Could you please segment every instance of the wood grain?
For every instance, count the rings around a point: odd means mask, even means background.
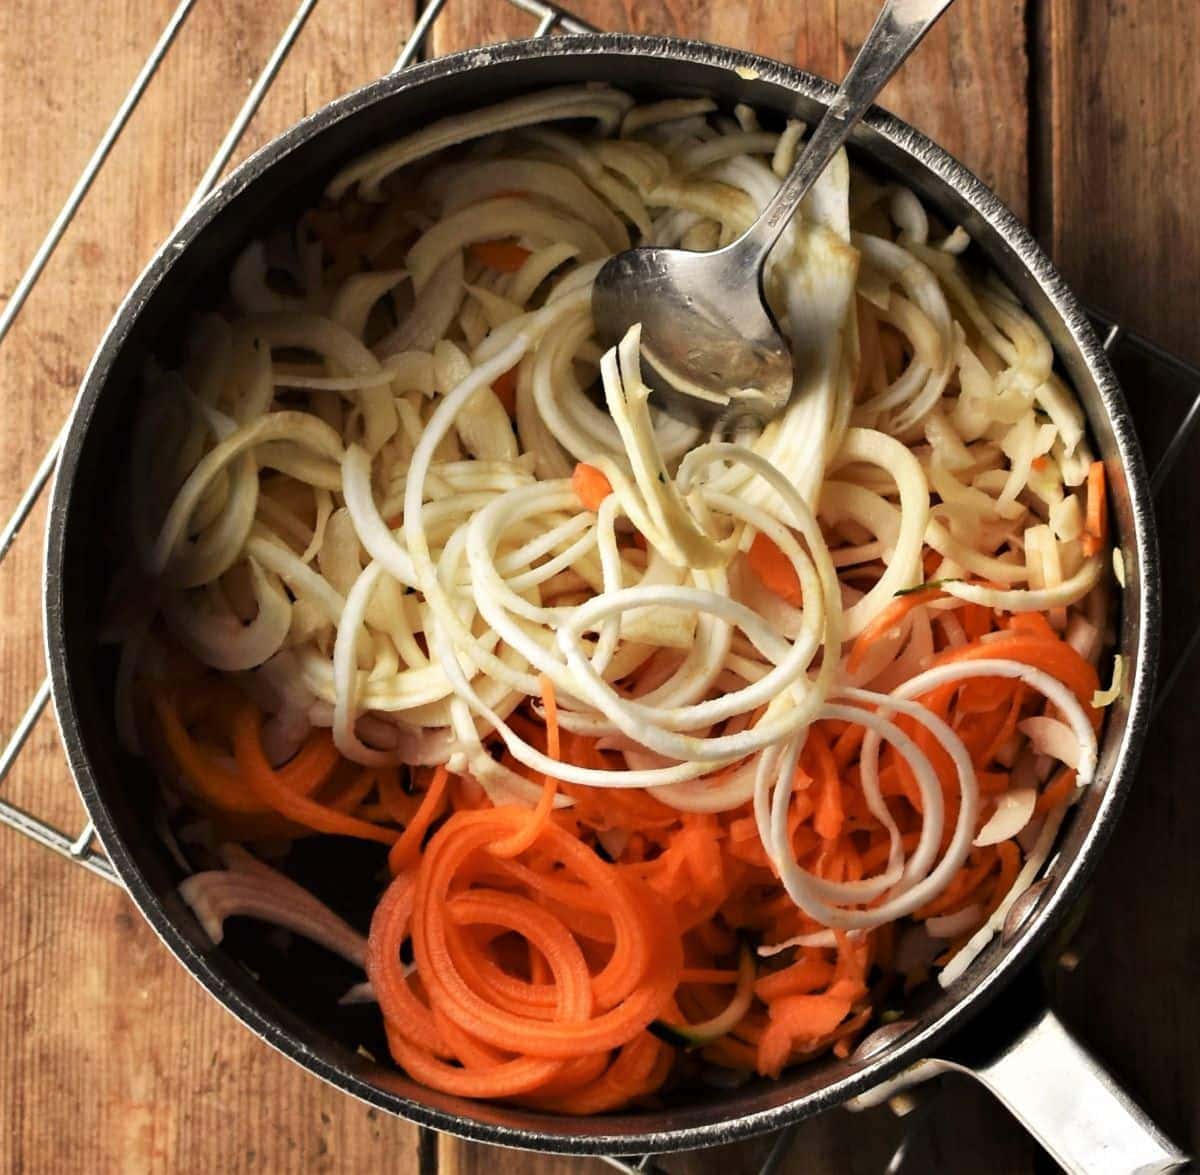
[[[1200,14],[1188,0],[1041,0],[1037,21],[1035,174],[1039,175],[1036,227],[1050,253],[1080,295],[1127,326],[1197,362],[1200,351],[1195,325],[1200,305],[1196,277],[1200,262],[1200,75],[1193,64],[1200,47]],[[1079,968],[1059,975],[1057,999],[1068,1021],[1175,1138],[1193,1150],[1200,1144],[1200,1017],[1193,995],[1200,980],[1200,889],[1190,848],[1200,831],[1200,798],[1187,767],[1200,751],[1200,735],[1193,715],[1200,671],[1194,660],[1154,727],[1129,804],[1095,879]],[[1200,454],[1194,441],[1158,498],[1163,567],[1166,590],[1164,665],[1170,665],[1198,619],[1193,585],[1200,571],[1200,550],[1191,525],[1197,509],[1196,464]],[[1183,396],[1158,367],[1131,365],[1118,372],[1152,460],[1175,425]]]
[[[0,1170],[7,1172],[303,1172],[343,1170],[348,1160],[364,1168],[416,1170],[417,1130],[334,1093],[239,1028],[173,961],[120,892],[6,830],[0,846],[0,1100]],[[65,415],[84,366],[120,297],[173,224],[292,11],[292,5],[201,0],[0,354],[4,456],[0,484],[0,515],[6,518]],[[0,167],[4,193],[0,225],[0,290],[11,291],[174,6],[173,0],[122,0],[64,5],[8,0],[0,6]],[[341,0],[319,6],[242,145],[242,155],[320,104],[390,67],[411,17],[411,5],[390,0]],[[9,730],[42,675],[38,592],[42,517],[33,519],[0,573],[0,729]],[[82,822],[51,720],[44,719],[5,789],[6,796],[72,829]]]
[[[1120,321],[1193,360],[1200,360],[1200,341],[1194,326],[1200,305],[1195,278],[1200,266],[1196,187],[1200,166],[1200,72],[1194,66],[1200,47],[1200,26],[1192,0],[1042,0],[1039,37],[1041,63],[1036,90],[1043,180],[1038,225],[1051,252],[1077,290]]]
[[[1028,206],[1026,94],[1027,78],[1025,0],[976,0],[957,6],[929,36],[902,73],[886,88],[880,102],[917,126],[967,163],[1023,216]],[[790,62],[827,77],[841,77],[868,30],[879,6],[872,0],[753,0],[710,3],[706,0],[584,0],[568,7],[601,30],[684,35],[742,48]],[[439,54],[481,43],[532,35],[535,19],[497,0],[453,0],[434,29],[433,48]]]
[[[251,1038],[182,973],[118,892],[8,832],[0,832],[0,1098],[0,1171],[294,1172],[380,1169],[450,1175],[545,1175],[606,1169],[599,1163],[522,1155],[441,1139],[422,1156],[416,1131],[334,1092]],[[976,0],[958,5],[883,100],[958,155],[1023,214],[1033,210],[1044,237],[1081,291],[1167,343],[1193,353],[1200,212],[1189,191],[1196,182],[1199,9],[1180,0]],[[0,355],[4,460],[0,467],[0,518],[7,514],[63,418],[88,357],[119,298],[173,222],[288,17],[292,3],[202,0]],[[1101,870],[1080,968],[1060,976],[1061,998],[1077,1026],[1182,1141],[1199,1137],[1200,1037],[1191,995],[1200,976],[1200,915],[1192,861],[1200,824],[1200,795],[1185,764],[1196,762],[1200,732],[1188,712],[1200,675],[1190,676]],[[0,292],[10,291],[173,6],[168,0],[5,0],[0,5]],[[682,33],[753,49],[835,77],[843,70],[872,18],[872,0],[585,0],[578,11],[601,28]],[[252,127],[242,150],[259,144],[309,110],[389,67],[412,17],[413,0],[324,0]],[[964,1084],[948,1084],[905,1169],[1025,1174],[1040,1168],[1033,1145],[996,1106]],[[0,729],[10,729],[42,674],[37,596],[40,516],[0,572]],[[839,1112],[803,1125],[782,1171],[879,1172],[903,1129],[886,1111],[855,1118]],[[79,815],[50,721],[42,721],[5,794],[70,827]],[[432,41],[436,52],[533,32],[534,21],[496,0],[451,0]],[[677,1175],[756,1170],[765,1142],[661,1160]],[[1168,508],[1187,518],[1197,507],[1196,491],[1186,476],[1168,487]],[[1177,569],[1200,574],[1200,554],[1171,554]],[[1172,894],[1165,911],[1146,894]]]

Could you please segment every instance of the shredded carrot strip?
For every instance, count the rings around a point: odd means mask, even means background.
[[[600,470],[586,463],[577,463],[572,478],[572,487],[586,509],[594,512],[599,510],[601,504],[613,490],[607,478]]]
[[[1069,768],[1064,768],[1057,774],[1053,780],[1039,796],[1035,808],[1035,814],[1042,815],[1059,807],[1068,801],[1074,792],[1076,785],[1076,772]]]
[[[1084,554],[1090,557],[1095,555],[1107,545],[1108,531],[1108,508],[1106,484],[1106,471],[1103,462],[1095,461],[1089,468],[1087,480],[1087,499],[1085,529],[1082,541]]]
[[[841,781],[836,761],[818,725],[810,729],[805,751],[810,751],[816,764],[819,787],[813,820],[813,826],[818,835],[827,840],[835,840],[840,836],[845,820]]]
[[[506,273],[514,273],[520,270],[530,255],[530,251],[509,240],[498,240],[472,243],[469,247],[469,252],[474,259],[486,267]]]
[[[516,401],[518,368],[514,367],[497,378],[492,384],[492,388],[507,413],[511,418],[516,416]]]

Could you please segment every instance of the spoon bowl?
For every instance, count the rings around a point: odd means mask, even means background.
[[[728,431],[765,423],[785,410],[796,382],[791,350],[766,301],[762,286],[766,259],[809,190],[887,82],[953,0],[888,0],[824,115],[785,179],[747,231],[727,247],[707,254],[662,247],[635,248],[613,256],[598,273],[592,293],[593,316],[601,344],[614,347],[634,325],[641,325],[640,347],[644,378],[667,410],[684,421]]]
[[[755,423],[775,417],[787,405],[794,386],[792,351],[763,295],[728,298],[724,292],[758,285],[762,278],[753,258],[735,244],[710,254],[652,246],[628,250],[611,257],[596,277],[592,296],[593,312],[605,345],[615,344],[633,324],[640,323],[643,377],[670,413],[691,423],[716,426],[720,431],[735,431],[745,418]]]

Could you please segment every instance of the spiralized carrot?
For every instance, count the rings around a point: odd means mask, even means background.
[[[413,1076],[443,1091],[470,1096],[506,1097],[542,1093],[531,1105],[609,1109],[648,1089],[650,1076],[665,1071],[670,1056],[644,1030],[669,1000],[679,981],[682,959],[665,910],[645,891],[593,855],[575,838],[551,823],[541,833],[550,855],[519,863],[479,852],[510,837],[529,817],[517,808],[456,812],[429,843],[416,872],[399,875],[378,908],[369,936],[367,967],[385,1016],[393,1055]],[[494,887],[495,871],[522,870],[536,877],[557,867],[577,877],[576,888],[591,893],[603,885],[613,932],[613,955],[601,972],[628,971],[618,960],[632,959],[634,967],[615,990],[601,990],[580,941],[550,908],[520,893]],[[550,983],[532,984],[497,970],[496,959],[485,954],[497,943],[496,928],[524,938],[549,967]],[[424,995],[420,999],[400,963],[400,949],[409,934]],[[587,1064],[578,1081],[559,1081],[565,1066]],[[548,877],[561,895],[562,883]]]
[[[1090,713],[1094,724],[1098,728],[1102,719],[1102,714],[1091,705],[1091,700],[1099,685],[1096,669],[1085,660],[1068,644],[1054,635],[1049,637],[1018,632],[1011,632],[997,639],[974,643],[941,653],[934,660],[934,665],[947,664],[975,659],[999,659],[1019,661],[1043,670],[1067,686]]]
[[[423,838],[443,808],[450,773],[443,764],[434,770],[423,799],[412,819],[396,840],[389,854],[388,866],[393,874],[398,874],[411,867],[417,859]]]
[[[178,769],[206,800],[224,810],[232,812],[259,813],[270,810],[270,806],[262,802],[255,793],[240,783],[237,773],[221,766],[191,736],[186,730],[172,696],[164,694],[156,694],[151,699],[165,742]]]
[[[328,806],[316,802],[288,787],[268,763],[261,744],[261,715],[256,706],[247,703],[240,711],[235,721],[233,742],[239,775],[261,802],[289,819],[324,833],[350,836],[391,845],[399,838],[399,832],[345,815]]]
[[[444,827],[427,848],[427,865],[419,876],[413,923],[414,954],[432,999],[444,1004],[462,1026],[508,1050],[564,1060],[585,1051],[617,1047],[650,1022],[673,991],[681,963],[674,935],[653,932],[671,929],[652,917],[648,903],[638,903],[631,887],[618,878],[607,876],[614,906],[628,902],[647,945],[646,985],[633,990],[619,1006],[593,1016],[592,992],[581,953],[569,947],[570,931],[553,934],[543,925],[544,940],[538,944],[553,973],[559,992],[561,1023],[549,1025],[503,1011],[490,1003],[485,994],[470,989],[456,969],[446,942],[446,900],[457,869],[468,856],[514,825],[505,809],[461,815]],[[597,872],[577,841],[565,834],[554,836],[552,825],[547,835],[560,862],[586,876]]]
[[[258,814],[275,810],[249,788],[234,767],[220,761],[213,752],[191,736],[185,726],[174,697],[169,694],[155,694],[151,700],[164,740],[176,766],[207,800],[218,808],[231,813]],[[326,782],[342,761],[326,730],[313,732],[299,752],[287,763],[275,771],[276,777],[283,786],[301,796],[311,795]]]
[[[558,787],[557,781],[553,776],[545,775],[543,789],[537,805],[530,815],[521,831],[492,845],[491,852],[497,857],[516,857],[533,845],[548,822]],[[557,714],[557,704],[553,684],[547,676],[541,674],[539,678],[547,726],[547,753],[551,759],[559,759],[561,752]]]

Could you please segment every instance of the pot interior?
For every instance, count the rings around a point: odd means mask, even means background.
[[[58,479],[51,515],[47,573],[47,622],[56,702],[72,767],[103,842],[140,909],[189,970],[252,1029],[301,1063],[357,1096],[438,1128],[482,1139],[551,1150],[585,1152],[691,1148],[773,1128],[837,1103],[917,1056],[988,996],[1075,896],[1085,863],[1114,817],[1147,688],[1156,583],[1149,517],[1133,500],[1145,501],[1145,476],[1118,392],[1074,302],[1008,212],[958,165],[904,125],[879,115],[856,133],[852,150],[859,163],[908,183],[947,224],[960,224],[1030,308],[1056,345],[1060,366],[1081,394],[1099,451],[1128,475],[1114,486],[1115,524],[1129,580],[1118,643],[1134,669],[1132,699],[1111,712],[1097,783],[1079,804],[1039,914],[1011,944],[995,943],[951,993],[927,992],[912,1003],[912,1029],[868,1061],[823,1060],[771,1082],[690,1094],[655,1110],[579,1120],[469,1102],[434,1093],[355,1051],[387,1056],[375,1007],[338,1008],[336,998],[362,976],[317,947],[296,939],[286,955],[233,920],[224,945],[214,949],[175,891],[182,874],[158,835],[159,791],[145,764],[119,751],[112,718],[116,655],[98,639],[101,616],[119,555],[114,523],[143,366],[151,355],[167,365],[176,360],[190,311],[218,304],[234,257],[249,239],[308,207],[338,167],[362,152],[448,114],[547,86],[588,80],[608,82],[646,97],[711,95],[725,110],[742,101],[769,115],[815,121],[828,85],[777,63],[705,45],[659,39],[599,36],[559,38],[474,51],[374,83],[313,116],[252,158],[212,197],[153,262],[119,313],[86,378]],[[371,846],[326,838],[298,843],[290,871],[365,931],[384,857]]]

